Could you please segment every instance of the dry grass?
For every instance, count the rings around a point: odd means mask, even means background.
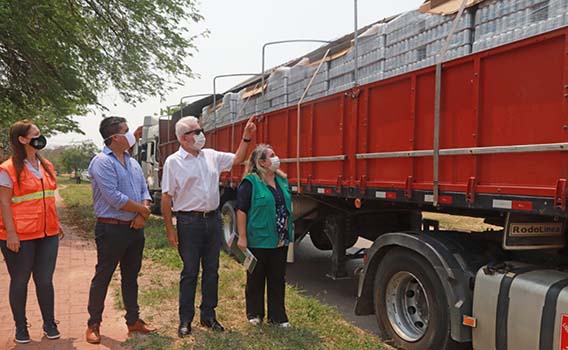
[[[452,230],[466,232],[478,232],[490,230],[501,230],[502,227],[488,224],[484,223],[482,218],[478,218],[463,216],[445,214],[439,213],[427,212],[423,212],[423,218],[428,219],[435,220],[439,222],[440,228],[442,230]]]
[[[212,332],[198,325],[199,316],[194,320],[192,336],[184,339],[177,338],[178,312],[178,294],[179,272],[182,265],[176,250],[169,247],[165,236],[163,224],[160,218],[151,217],[145,228],[146,243],[142,270],[139,277],[139,299],[142,317],[160,329],[158,333],[148,336],[133,336],[124,345],[134,350],[187,349],[227,350],[232,349],[272,349],[276,350],[299,349],[315,350],[324,349],[387,349],[377,337],[354,326],[344,320],[334,307],[322,304],[314,298],[303,296],[301,291],[287,286],[286,304],[288,315],[293,326],[291,329],[282,329],[269,325],[251,326],[246,319],[245,312],[244,289],[246,277],[243,267],[225,254],[221,254],[219,290],[219,305],[217,309],[217,317],[228,331],[221,333]],[[61,194],[66,202],[64,221],[92,230],[92,205],[89,185],[78,185],[67,183]],[[115,302],[121,308],[121,300],[119,283],[113,282]],[[197,286],[196,305],[201,301],[200,285]]]
[[[140,299],[143,315],[160,329],[158,334],[148,337],[133,337],[126,344],[135,349],[215,349],[224,350],[228,348],[237,349],[387,349],[386,345],[381,345],[378,338],[353,326],[341,318],[333,307],[323,305],[316,300],[303,295],[296,289],[287,286],[287,308],[290,320],[295,327],[285,330],[268,325],[258,327],[250,326],[246,319],[244,297],[245,273],[243,268],[228,256],[222,253],[220,265],[219,305],[217,309],[217,317],[227,330],[223,333],[214,333],[198,325],[198,314],[192,325],[193,330],[191,338],[177,339],[177,291],[179,275],[163,265],[145,260],[140,280]],[[199,284],[196,296],[197,305],[201,298]]]

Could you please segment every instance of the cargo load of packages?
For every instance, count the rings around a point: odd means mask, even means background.
[[[305,102],[348,90],[355,85],[355,69],[358,69],[359,85],[395,77],[416,70],[432,66],[438,62],[440,53],[456,17],[461,1],[451,0],[435,8],[428,2],[418,10],[409,11],[378,22],[359,31],[357,50],[354,49],[353,35],[347,37],[351,44],[343,51],[327,57],[321,66],[321,58],[312,62],[307,58],[297,59],[290,65],[285,65],[272,69],[262,88],[259,83],[235,92],[230,92],[214,106],[203,107],[202,123],[207,131],[245,119],[249,116],[296,105],[304,95]],[[448,61],[538,35],[564,27],[568,24],[568,0],[469,0],[460,18],[443,61]],[[355,64],[355,52],[357,52],[357,64]],[[305,91],[310,81],[309,89]]]

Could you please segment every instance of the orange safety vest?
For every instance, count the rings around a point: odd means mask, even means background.
[[[55,191],[57,187],[56,182],[40,164],[40,168],[42,175],[42,179],[38,179],[25,165],[22,171],[20,184],[18,186],[16,171],[11,158],[0,165],[0,171],[6,171],[13,183],[11,204],[12,214],[16,232],[20,240],[31,240],[55,235],[60,232],[60,225],[55,204]],[[0,215],[0,240],[7,240],[7,233],[2,220],[2,215]],[[45,161],[52,172],[54,175],[54,170],[53,166],[50,162]]]

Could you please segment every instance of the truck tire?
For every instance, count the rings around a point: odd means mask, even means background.
[[[407,350],[453,350],[462,348],[461,344],[455,343],[450,337],[450,329],[449,308],[447,304],[444,289],[436,273],[428,261],[412,251],[402,248],[394,248],[386,253],[377,270],[375,278],[373,292],[375,313],[381,334],[399,348]]]
[[[323,220],[319,220],[312,224],[309,230],[310,239],[313,244],[317,249],[322,250],[332,250],[332,244],[327,236],[324,231],[324,225]]]
[[[150,207],[151,213],[157,215],[161,215],[161,192],[157,191],[152,194],[152,202]]]
[[[332,250],[332,244],[329,238],[324,229],[325,223],[325,218],[313,223],[309,230],[310,234],[310,238],[313,244],[317,249],[322,250]],[[346,234],[345,241],[345,249],[351,248],[357,241],[358,235],[351,233],[343,233]]]
[[[236,208],[236,201],[232,200],[224,203],[221,210],[222,224],[222,232],[223,236],[222,239],[223,249],[227,254],[231,255],[229,244],[229,241],[232,233],[237,233]]]

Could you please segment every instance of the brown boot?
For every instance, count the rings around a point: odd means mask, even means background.
[[[86,331],[86,341],[89,343],[94,344],[98,344],[101,342],[100,329],[100,323],[96,323],[89,326],[88,327]]]
[[[127,326],[128,328],[129,333],[134,332],[138,332],[144,334],[146,334],[157,331],[155,330],[157,329],[147,324],[146,324],[143,320],[139,319],[132,325]]]

